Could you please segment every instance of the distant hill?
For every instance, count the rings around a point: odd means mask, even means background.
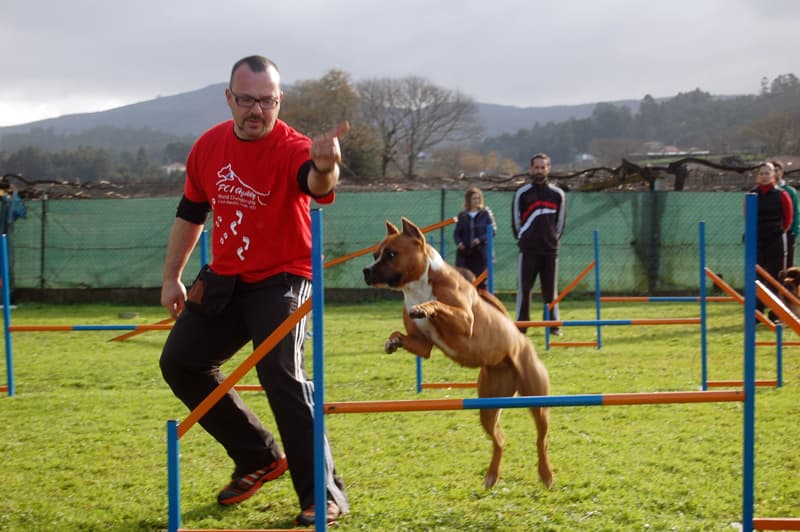
[[[210,126],[229,117],[229,112],[224,99],[225,82],[196,90],[175,95],[161,97],[104,111],[66,115],[14,126],[0,127],[0,146],[2,146],[2,137],[7,134],[26,133],[35,128],[50,129],[56,134],[65,135],[80,133],[96,127],[107,126],[137,129],[148,128],[179,136],[191,135],[195,136],[203,132]]]
[[[575,105],[564,105],[544,107],[520,107],[483,103],[478,103],[479,116],[484,129],[484,137],[488,138],[498,136],[505,133],[512,134],[517,132],[521,129],[530,129],[538,122],[543,125],[549,122],[558,123],[567,121],[571,119],[583,119],[591,116],[597,103],[591,103]],[[626,105],[631,109],[632,113],[637,113],[640,101],[636,100],[619,100],[621,101],[608,102],[620,107]]]
[[[174,95],[161,97],[104,111],[67,115],[14,126],[0,127],[0,149],[4,146],[3,137],[12,134],[23,134],[35,129],[52,130],[55,135],[67,135],[78,134],[93,128],[107,126],[124,129],[150,129],[181,137],[186,136],[195,137],[214,124],[230,117],[224,98],[225,83],[218,83],[201,89]],[[487,103],[478,103],[479,120],[484,128],[484,137],[493,137],[506,133],[514,134],[521,129],[531,129],[536,123],[563,122],[571,118],[580,119],[591,116],[596,103],[542,107],[520,107]],[[612,102],[617,105],[628,105],[634,113],[640,104],[636,99]]]

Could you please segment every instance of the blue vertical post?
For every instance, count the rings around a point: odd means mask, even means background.
[[[544,329],[545,335],[544,333],[545,339],[545,349],[548,350],[550,349],[550,327],[545,325]],[[549,321],[551,318],[549,306],[547,302],[543,303],[543,316],[545,321]]]
[[[705,255],[705,225],[704,221],[699,221],[699,241],[698,245],[699,257],[699,276],[701,327],[701,375],[702,391],[708,390],[707,383],[707,299],[705,273],[706,258]]]
[[[446,218],[445,209],[446,211],[446,193],[447,191],[446,187],[442,187],[440,197],[440,220],[445,220]],[[440,230],[440,252],[443,258],[446,256],[445,233],[445,229],[443,226]]]
[[[782,359],[783,337],[783,328],[781,324],[777,322],[776,327],[776,387],[782,387]]]
[[[493,280],[494,276],[494,265],[493,261],[494,253],[494,241],[493,230],[491,224],[487,229],[486,255],[487,273],[487,288],[490,293],[494,293],[494,284]]]
[[[416,363],[416,389],[417,393],[421,393],[422,389],[422,381],[423,377],[422,370],[422,361],[421,357],[415,357]]]
[[[209,263],[208,256],[208,250],[209,236],[208,231],[204,229],[201,234],[200,243],[200,263],[201,268]]]
[[[595,297],[596,317],[597,321],[601,320],[600,281],[600,271],[599,248],[599,235],[597,230],[594,230],[593,235],[593,240],[594,258],[595,266],[594,270],[595,276]],[[601,349],[602,345],[601,329],[601,325],[596,325],[597,345],[597,350]]]
[[[755,397],[755,337],[756,277],[755,273],[757,236],[756,229],[758,210],[757,195],[753,193],[747,193],[745,199],[745,251],[744,296],[745,300],[744,317],[745,334],[744,339],[744,390],[745,394],[744,405],[743,458],[743,505],[742,530],[748,532],[753,530],[754,496],[754,449]]]
[[[324,532],[327,528],[326,512],[327,502],[325,446],[324,391],[324,300],[323,255],[322,244],[323,240],[322,213],[321,209],[312,209],[311,213],[312,227],[312,294],[313,346],[314,416],[314,429],[313,446],[314,454],[315,530]]]
[[[14,371],[13,366],[13,355],[11,339],[10,326],[11,315],[10,314],[10,286],[8,241],[6,233],[0,236],[0,250],[2,265],[2,293],[3,309],[4,331],[6,362],[6,367],[8,395],[10,397],[15,395]]]
[[[168,506],[168,532],[175,532],[181,527],[180,492],[180,463],[178,429],[178,420],[169,420],[167,423],[167,440]]]

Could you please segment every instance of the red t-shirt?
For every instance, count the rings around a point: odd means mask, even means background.
[[[270,133],[261,139],[249,141],[241,140],[234,134],[233,121],[226,121],[205,132],[195,143],[188,157],[184,193],[190,201],[211,204],[213,218],[211,270],[222,275],[238,275],[244,282],[256,282],[279,273],[289,273],[311,279],[311,247],[310,196],[301,190],[297,177],[300,167],[309,160],[310,139],[278,120]],[[334,192],[314,200],[324,204],[334,202]]]

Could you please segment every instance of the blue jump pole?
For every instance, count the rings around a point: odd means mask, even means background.
[[[201,268],[209,263],[208,258],[208,253],[209,235],[208,231],[204,229],[201,234],[200,243],[200,256]]]
[[[602,346],[601,326],[599,322],[601,318],[600,271],[599,248],[599,235],[597,230],[593,230],[593,244],[595,267],[594,266],[595,288],[595,296],[596,318],[598,322],[596,329],[597,343],[597,349],[600,350]]]
[[[490,293],[494,293],[494,284],[493,280],[494,276],[494,265],[493,261],[494,253],[494,239],[492,227],[487,227],[487,240],[485,252],[486,252],[487,276],[487,288]]]
[[[180,480],[180,462],[178,428],[178,420],[169,420],[167,423],[167,442],[168,506],[168,532],[177,532],[181,525]]]
[[[707,391],[707,326],[707,312],[705,267],[706,263],[705,250],[705,221],[699,221],[699,241],[698,245],[699,257],[699,279],[700,301],[701,327],[701,376],[702,390]]]
[[[744,389],[745,393],[744,408],[743,453],[743,505],[742,530],[749,532],[753,530],[754,499],[754,456],[755,392],[755,338],[756,278],[755,272],[756,258],[758,199],[756,193],[748,193],[745,197],[745,225],[744,316]]]
[[[783,385],[782,380],[782,358],[783,336],[783,327],[779,322],[776,326],[776,387],[780,388]]]
[[[2,266],[2,293],[3,309],[4,331],[6,357],[7,389],[8,397],[15,396],[15,388],[13,362],[13,355],[10,330],[10,324],[11,320],[10,311],[10,282],[8,252],[8,242],[6,233],[0,236],[0,250]]]
[[[314,436],[313,440],[314,458],[315,518],[315,530],[324,532],[327,528],[326,512],[327,500],[325,447],[324,380],[324,278],[323,253],[322,246],[323,238],[322,209],[313,209],[311,213],[312,227],[312,294],[313,348],[314,414]]]

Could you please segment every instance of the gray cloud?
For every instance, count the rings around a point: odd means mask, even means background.
[[[529,106],[576,103],[670,95],[698,87],[717,94],[755,93],[761,78],[797,71],[799,2],[788,0],[721,0],[654,2],[607,0],[600,2],[563,2],[495,0],[491,2],[399,0],[390,3],[368,0],[270,2],[233,0],[223,3],[206,0],[141,1],[135,2],[7,0],[0,5],[0,46],[6,51],[0,57],[0,124],[36,120],[43,114],[81,112],[190,90],[226,80],[232,62],[245,55],[264,52],[280,65],[285,81],[318,78],[331,68],[343,69],[356,79],[421,75],[440,85],[463,92],[483,102]]]

